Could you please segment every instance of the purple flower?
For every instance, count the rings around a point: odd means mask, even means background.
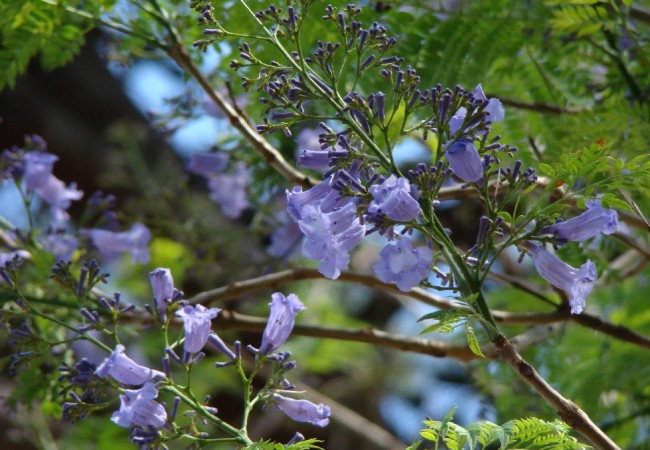
[[[53,166],[54,164],[59,158],[55,155],[49,153],[37,151],[32,151],[25,154],[24,159],[25,163],[24,170],[24,179],[28,190],[34,190],[45,185],[52,174]]]
[[[231,219],[237,219],[249,204],[246,193],[247,174],[245,164],[241,162],[237,164],[234,174],[222,174],[216,175],[209,179],[208,184],[210,191],[209,198],[220,205],[223,215]]]
[[[131,359],[125,353],[125,347],[118,344],[110,356],[103,361],[98,367],[95,373],[98,377],[103,378],[110,376],[118,382],[128,385],[141,385],[155,378],[165,378],[165,373],[139,365]]]
[[[323,404],[315,404],[306,400],[298,400],[282,396],[278,394],[273,394],[272,399],[276,407],[282,411],[293,420],[301,422],[307,422],[320,427],[328,426],[330,413],[330,408]]]
[[[151,236],[147,227],[140,223],[134,223],[129,231],[123,232],[112,232],[107,230],[97,229],[84,230],[84,234],[88,236],[97,248],[105,257],[110,258],[124,252],[130,252],[133,263],[138,262],[144,264],[149,261],[149,251],[148,246]]]
[[[554,286],[564,291],[570,296],[569,301],[572,314],[578,314],[582,312],[585,306],[585,299],[592,289],[596,281],[597,273],[595,265],[589,260],[579,268],[577,269],[563,262],[555,255],[548,251],[544,248],[531,242],[527,242],[522,245],[527,249],[533,260],[538,273],[547,281]]]
[[[295,294],[290,294],[286,297],[280,292],[272,294],[272,301],[269,305],[271,309],[268,321],[263,333],[261,345],[259,351],[262,354],[267,355],[278,349],[287,339],[292,331],[297,313],[306,308]]]
[[[447,150],[445,154],[454,173],[465,182],[476,182],[483,178],[483,166],[481,158],[471,139],[463,139],[455,141]]]
[[[181,297],[183,293],[175,288],[170,269],[164,268],[157,268],[149,274],[155,304],[162,318],[163,317],[167,307],[168,302]]]
[[[75,236],[71,235],[56,233],[52,233],[41,239],[41,243],[44,249],[48,251],[54,255],[57,261],[71,261],[73,253],[79,246],[79,241]]]
[[[216,308],[212,308],[208,309],[198,303],[195,307],[188,305],[177,311],[175,314],[183,320],[185,335],[184,348],[187,353],[196,353],[203,349],[208,339],[210,333],[211,319],[215,318],[222,309]]]
[[[405,222],[413,219],[419,215],[421,211],[419,203],[411,196],[409,181],[405,178],[398,178],[394,175],[390,175],[381,185],[374,185],[370,188],[370,192],[374,197],[367,210],[371,213],[381,212],[389,218],[396,221]]]
[[[66,211],[70,207],[71,201],[78,200],[83,197],[83,192],[76,189],[76,184],[72,183],[68,186],[62,181],[57,178],[53,175],[50,175],[45,183],[35,189],[35,193],[39,195],[44,201],[50,205],[55,222],[60,223],[67,221],[70,218]]]
[[[503,120],[505,116],[505,112],[502,103],[496,98],[492,98],[488,100],[483,91],[481,84],[478,84],[473,93],[475,98],[482,101],[488,101],[488,103],[483,110],[488,113],[488,118],[492,123]]]
[[[124,427],[138,426],[144,428],[150,427],[159,428],[163,427],[167,420],[167,414],[163,405],[153,400],[158,396],[158,391],[154,385],[150,383],[146,383],[143,387],[137,390],[125,390],[123,395],[120,395],[120,410],[113,413],[111,420],[118,425]]]
[[[228,155],[221,153],[194,153],[190,155],[187,170],[192,173],[206,177],[208,177],[213,174],[223,171],[226,167],[228,160]]]
[[[599,200],[587,202],[587,211],[574,218],[545,227],[540,230],[540,234],[553,234],[559,239],[569,241],[575,241],[579,242],[593,237],[599,233],[608,234],[612,234],[616,232],[618,227],[618,215],[614,209],[603,209]]]
[[[380,253],[380,261],[373,266],[373,269],[378,278],[385,283],[396,282],[397,287],[403,292],[407,292],[412,288],[418,286],[420,282],[428,276],[432,262],[432,252],[430,248],[423,246],[414,249],[410,241],[405,238],[401,238],[396,244],[389,244],[384,247]]]
[[[461,127],[464,122],[467,112],[466,107],[460,107],[453,116],[449,119],[450,134],[452,135],[456,133]]]
[[[298,224],[306,239],[303,246],[303,250],[306,256],[320,262],[319,271],[325,276],[332,279],[338,278],[341,271],[348,268],[350,259],[349,252],[361,241],[365,234],[365,225],[361,224],[356,212],[356,204],[349,203],[343,207],[328,213],[322,212],[320,206],[307,205],[302,209],[301,218]]]
[[[25,154],[25,167],[24,178],[27,189],[33,191],[47,203],[51,206],[52,213],[57,223],[61,223],[67,221],[69,217],[66,211],[70,206],[72,200],[78,200],[83,196],[83,192],[76,190],[76,186],[74,183],[67,187],[64,182],[55,177],[52,173],[53,165],[58,159],[58,157],[49,153],[37,151],[32,151]]]
[[[302,191],[302,187],[295,186],[292,191],[286,190],[287,205],[287,209],[290,214],[296,221],[300,221],[302,209],[307,205],[316,205],[321,203],[325,197],[332,194],[335,176],[331,175],[320,183],[306,191]]]
[[[278,258],[285,258],[290,256],[294,253],[298,243],[299,243],[302,238],[302,234],[298,224],[289,217],[287,211],[282,211],[277,220],[282,224],[274,228],[270,238],[271,242],[266,250],[269,255]]]

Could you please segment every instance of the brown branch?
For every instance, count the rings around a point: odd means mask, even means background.
[[[440,358],[449,357],[464,361],[470,361],[482,358],[472,352],[468,346],[452,344],[448,342],[399,335],[372,328],[355,329],[305,324],[296,324],[292,332],[292,336],[303,336],[372,344],[388,348],[422,354]],[[220,313],[218,320],[218,330],[234,330],[262,332],[267,325],[267,318],[262,318],[240,314],[233,311],[225,310]],[[522,350],[547,339],[559,326],[558,324],[534,327],[511,339],[512,344]],[[488,344],[481,347],[482,354],[488,359],[498,358],[498,349],[492,344]]]
[[[536,324],[540,325],[571,321],[585,327],[590,328],[617,339],[645,348],[650,349],[650,338],[635,332],[625,327],[608,322],[597,317],[586,313],[576,315],[570,314],[567,308],[560,308],[550,312],[514,313],[496,310],[492,311],[493,316],[498,323],[505,324]],[[277,288],[283,285],[300,280],[317,279],[325,280],[316,269],[304,268],[296,268],[242,281],[234,282],[223,287],[200,293],[188,300],[192,304],[200,303],[204,305],[236,299],[247,294],[267,289]],[[349,272],[343,272],[338,280],[352,282],[384,290],[395,295],[407,296],[429,305],[446,310],[453,308],[467,308],[467,306],[439,296],[420,288],[415,288],[406,293],[400,291],[395,285],[383,283],[371,275]],[[537,296],[544,296],[528,285],[526,290]],[[502,279],[512,283],[512,277],[502,277]]]
[[[574,114],[590,110],[585,108],[565,107],[557,106],[542,102],[538,102],[528,103],[518,100],[501,96],[497,94],[487,93],[486,97],[495,97],[499,99],[503,105],[525,110],[554,115],[569,114]]]
[[[528,384],[556,410],[562,420],[583,436],[593,443],[596,448],[603,450],[621,450],[618,446],[601,430],[593,423],[587,414],[574,403],[564,397],[546,382],[529,363],[521,357],[513,343],[505,339],[497,345],[499,356],[510,365],[521,378]]]
[[[232,125],[262,158],[288,181],[293,184],[308,188],[320,182],[312,179],[296,169],[286,161],[279,151],[275,148],[251,126],[245,117],[241,114],[218,92],[212,87],[207,79],[194,64],[184,47],[179,44],[175,44],[167,49],[168,55],[185,71],[198,82],[201,87],[214,103],[221,109]]]

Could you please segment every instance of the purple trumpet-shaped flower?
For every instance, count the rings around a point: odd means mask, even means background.
[[[208,340],[210,333],[211,320],[222,310],[218,308],[212,308],[208,309],[198,303],[196,306],[188,305],[177,311],[175,314],[183,320],[185,335],[184,348],[187,353],[196,353],[203,349]]]
[[[456,112],[450,119],[449,122],[450,134],[453,135],[458,131],[464,122],[467,112],[466,107],[460,107]]]
[[[483,178],[483,164],[480,156],[472,141],[468,139],[460,139],[447,148],[445,154],[454,173],[465,182],[476,182]]]
[[[98,367],[95,373],[98,377],[103,378],[110,376],[118,382],[128,385],[141,385],[153,379],[166,378],[164,373],[138,364],[126,355],[124,346],[118,344],[110,356],[103,361]]]
[[[616,232],[618,228],[618,215],[614,209],[604,209],[601,205],[599,200],[587,202],[588,210],[574,218],[545,227],[540,230],[540,234],[553,234],[559,239],[569,241],[583,241],[593,237],[599,233],[608,234],[612,234]]]
[[[414,249],[409,239],[403,238],[395,244],[389,244],[384,247],[380,253],[380,261],[376,263],[373,267],[375,273],[380,280],[386,283],[396,282],[397,287],[403,292],[407,292],[412,288],[418,286],[420,282],[428,276],[430,269],[433,255],[430,248],[423,246]]]
[[[303,191],[301,187],[295,186],[292,191],[286,190],[287,209],[290,214],[296,221],[300,221],[302,209],[307,205],[313,205],[320,204],[324,198],[331,194],[335,178],[333,174],[320,183],[306,191]]]
[[[118,425],[124,427],[138,426],[144,428],[150,427],[159,428],[163,427],[167,420],[167,413],[163,405],[153,400],[158,396],[158,391],[152,383],[146,383],[143,387],[137,390],[125,390],[124,394],[120,395],[120,410],[113,413],[111,420]]]
[[[32,191],[45,185],[48,181],[52,173],[54,163],[59,159],[57,156],[49,153],[37,151],[32,151],[25,154],[24,158],[25,164],[24,179],[27,189]]]
[[[320,427],[328,426],[330,413],[330,408],[323,404],[315,404],[307,400],[298,400],[282,396],[278,394],[273,394],[272,399],[276,407],[282,411],[293,420],[301,422],[307,422]]]
[[[210,192],[209,198],[220,205],[223,215],[230,219],[236,219],[240,217],[242,213],[249,205],[246,192],[246,186],[248,177],[245,164],[243,163],[238,163],[233,174],[222,174],[216,175],[209,179],[208,184]]]
[[[405,178],[398,178],[394,175],[390,175],[381,185],[374,185],[370,187],[370,192],[374,197],[367,210],[371,213],[381,212],[391,219],[400,222],[405,222],[413,219],[419,215],[421,211],[419,203],[411,196],[409,181]]]
[[[259,351],[262,355],[267,355],[278,349],[288,338],[293,328],[297,313],[306,308],[295,294],[290,294],[286,297],[280,292],[272,294],[272,301],[269,305],[271,309],[268,321],[263,333],[262,340]]]
[[[287,258],[294,254],[302,237],[301,231],[297,223],[289,217],[289,214],[285,211],[281,211],[277,216],[278,220],[281,224],[276,227],[271,234],[270,239],[270,244],[266,250],[269,255],[278,258]]]
[[[152,289],[155,303],[161,317],[164,316],[168,301],[176,300],[182,296],[182,292],[174,288],[174,284],[170,269],[165,268],[157,268],[149,274]]]
[[[522,245],[527,249],[533,260],[538,273],[547,281],[554,286],[564,291],[570,296],[569,301],[572,314],[578,314],[582,312],[585,306],[585,298],[591,291],[596,281],[597,273],[595,265],[589,260],[577,269],[563,262],[555,255],[544,248],[531,242],[527,242]]]
[[[72,200],[80,200],[84,193],[76,189],[76,185],[74,183],[68,186],[52,174],[53,165],[58,160],[57,156],[45,152],[35,151],[25,153],[25,169],[24,178],[27,189],[33,191],[47,203],[51,206],[52,213],[56,222],[61,223],[67,221],[69,217],[66,211],[70,206]]]
[[[84,230],[84,234],[88,235],[93,243],[104,256],[108,258],[115,256],[120,253],[127,252],[131,252],[132,261],[144,264],[149,261],[149,251],[148,246],[151,236],[147,227],[139,222],[132,225],[131,229],[125,232],[112,232],[107,230],[97,229]]]
[[[503,120],[505,116],[505,111],[502,104],[500,100],[496,98],[492,98],[488,100],[483,91],[481,84],[478,84],[473,93],[475,98],[482,101],[488,101],[488,103],[484,109],[484,111],[488,113],[488,118],[492,123]]]
[[[365,234],[365,225],[361,224],[356,212],[356,204],[348,203],[343,207],[328,213],[324,213],[319,206],[306,205],[302,210],[299,226],[306,238],[303,247],[304,254],[310,258],[320,262],[319,271],[328,278],[335,279],[339,277],[341,271],[348,268],[350,259],[349,252],[361,241]]]
[[[192,173],[206,177],[208,177],[213,174],[223,171],[226,167],[228,160],[228,155],[221,153],[194,153],[190,155],[187,166],[187,170]]]

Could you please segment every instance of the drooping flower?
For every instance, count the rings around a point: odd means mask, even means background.
[[[24,176],[25,184],[28,190],[33,191],[47,203],[50,205],[55,222],[60,223],[67,221],[69,217],[66,211],[70,206],[72,200],[78,200],[83,196],[83,192],[76,189],[76,185],[74,183],[67,187],[64,182],[55,177],[52,173],[54,163],[58,160],[58,157],[52,154],[40,151],[32,151],[25,154]]]
[[[447,149],[445,154],[455,175],[467,182],[476,182],[483,178],[483,166],[481,158],[472,140],[463,138],[452,143]]]
[[[248,177],[245,164],[241,162],[237,164],[234,174],[220,174],[212,176],[208,181],[208,185],[210,192],[209,198],[220,205],[223,215],[231,219],[236,219],[240,217],[242,213],[249,205],[246,192],[246,186]]]
[[[555,255],[544,248],[531,242],[526,242],[523,245],[531,256],[538,272],[544,279],[554,286],[566,292],[569,296],[569,302],[572,314],[578,314],[582,312],[585,306],[585,298],[591,291],[597,279],[597,273],[595,265],[589,260],[577,269],[563,262]]]
[[[62,181],[57,178],[53,175],[50,175],[45,183],[35,189],[35,193],[50,205],[52,214],[56,223],[61,223],[65,222],[70,218],[66,211],[70,206],[72,201],[78,200],[83,197],[83,192],[76,189],[76,184],[72,183],[68,186]]]
[[[401,238],[396,244],[389,244],[384,247],[380,253],[380,261],[376,263],[373,267],[375,273],[380,280],[386,283],[396,282],[397,287],[403,292],[407,292],[412,288],[417,286],[424,279],[428,276],[433,258],[432,252],[430,248],[423,246],[414,249],[410,241],[405,238]]]
[[[52,173],[54,163],[59,159],[57,156],[50,153],[38,151],[32,151],[25,154],[24,159],[25,163],[24,168],[24,176],[23,176],[27,189],[31,191],[43,186],[47,183]]]
[[[187,353],[196,353],[203,349],[208,340],[210,333],[211,320],[222,310],[218,308],[212,308],[208,309],[198,303],[196,306],[188,305],[177,311],[176,315],[182,319],[184,324],[185,339],[184,344],[184,348]]]
[[[118,344],[110,356],[103,361],[98,367],[94,374],[101,378],[105,378],[109,376],[121,383],[128,385],[140,385],[154,379],[161,379],[166,377],[164,373],[138,364],[127,356],[123,345]]]
[[[149,427],[160,428],[164,426],[167,420],[167,413],[163,405],[153,400],[158,396],[158,391],[152,383],[146,383],[143,387],[137,390],[125,390],[124,394],[120,395],[120,399],[121,403],[119,411],[114,412],[111,418],[113,422],[120,426],[125,427],[137,426],[145,428]]]
[[[286,297],[280,292],[272,294],[272,301],[269,305],[271,309],[268,321],[263,333],[262,340],[259,351],[262,354],[267,355],[278,349],[288,338],[293,328],[297,313],[306,308],[295,294],[290,294]]]
[[[296,222],[290,218],[287,212],[284,210],[279,212],[276,216],[280,224],[275,227],[270,237],[270,244],[266,250],[269,255],[278,258],[287,258],[294,254],[302,238],[301,230]]]
[[[89,237],[100,252],[107,258],[113,257],[121,253],[127,252],[131,253],[132,261],[144,264],[149,261],[149,251],[148,246],[151,236],[147,227],[140,223],[134,223],[129,231],[123,232],[113,232],[101,229],[92,229],[84,230],[83,233]]]
[[[225,169],[229,158],[226,154],[222,153],[194,153],[190,155],[187,166],[187,170],[192,173],[206,177],[208,177]]]
[[[503,120],[505,116],[505,111],[501,102],[499,99],[493,97],[488,100],[483,91],[481,84],[478,84],[473,93],[475,98],[482,101],[488,101],[488,103],[484,109],[488,114],[488,118],[492,123]]]
[[[601,205],[599,200],[587,202],[588,210],[574,218],[545,227],[540,230],[540,234],[553,234],[559,239],[569,241],[583,241],[593,237],[599,233],[608,234],[612,234],[616,232],[618,228],[618,213],[613,209],[605,209]]]
[[[303,250],[306,256],[320,262],[319,271],[325,276],[332,279],[338,278],[341,271],[348,268],[350,259],[349,252],[361,241],[365,234],[365,225],[361,224],[356,212],[356,204],[349,203],[343,207],[328,213],[322,212],[320,206],[305,205],[302,210],[300,220],[298,224],[306,239],[303,246]]]
[[[414,219],[421,211],[419,203],[415,200],[411,194],[410,184],[406,178],[399,178],[394,175],[390,175],[381,185],[374,185],[369,188],[370,192],[374,197],[369,206],[368,211],[372,213],[380,212],[386,215],[390,219],[401,222],[405,222]]]
[[[296,221],[300,221],[302,209],[307,205],[318,205],[326,196],[332,192],[334,181],[334,175],[331,175],[320,183],[306,191],[303,191],[301,186],[296,186],[290,191],[286,190],[287,209],[290,214]]]
[[[329,407],[323,404],[315,404],[307,400],[299,400],[282,396],[278,394],[273,394],[272,399],[276,407],[282,411],[293,420],[301,422],[307,422],[320,427],[323,427],[328,425],[331,412]]]
[[[182,296],[182,292],[174,288],[174,284],[170,269],[164,268],[157,268],[149,274],[154,300],[155,303],[161,317],[164,315],[169,301],[176,300]]]

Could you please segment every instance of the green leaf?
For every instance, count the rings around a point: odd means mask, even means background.
[[[473,353],[481,357],[485,357],[480,348],[480,345],[477,339],[473,329],[470,325],[466,325],[466,337],[470,348]]]

